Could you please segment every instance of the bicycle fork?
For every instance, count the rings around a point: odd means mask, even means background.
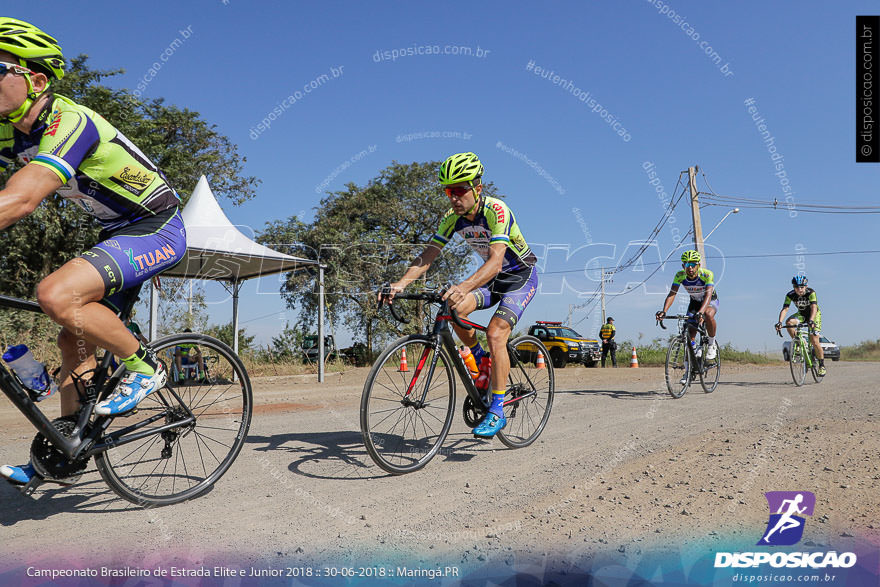
[[[433,377],[439,355],[438,348],[438,343],[435,339],[433,347],[426,346],[423,350],[416,367],[401,404],[414,407],[418,409],[424,407],[424,401],[428,392],[428,387]],[[416,387],[419,377],[424,369],[429,355],[433,352],[426,376],[424,389],[420,399],[413,400],[413,391]]]

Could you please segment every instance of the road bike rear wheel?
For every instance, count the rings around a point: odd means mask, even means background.
[[[195,422],[171,428],[110,449],[96,456],[96,467],[108,486],[123,499],[148,507],[168,505],[194,498],[209,490],[230,467],[238,455],[245,441],[251,419],[253,401],[251,384],[246,369],[238,356],[225,343],[206,335],[183,333],[161,338],[150,345],[170,375],[175,361],[175,349],[181,345],[194,345],[204,356],[217,356],[216,362],[212,360],[210,377],[177,383],[169,378],[164,387],[147,396],[133,412],[113,419],[106,431],[107,435],[141,424],[138,433],[186,419],[191,413]]]
[[[713,360],[706,359],[709,344],[702,344],[702,357],[700,373],[700,379],[701,385],[705,393],[712,393],[716,388],[720,379],[721,365],[721,352],[716,343],[716,355]]]
[[[688,346],[684,339],[680,337],[676,337],[670,341],[666,355],[665,368],[665,374],[667,387],[668,391],[673,398],[678,399],[682,397],[686,392],[691,382],[691,362],[687,346]]]
[[[365,382],[360,409],[360,425],[365,446],[372,460],[382,469],[393,474],[403,474],[421,469],[437,454],[449,431],[454,415],[455,386],[452,362],[443,347],[435,352],[432,338],[421,335],[413,335],[399,339],[387,347],[375,362]],[[436,356],[436,368],[429,378],[429,369]]]
[[[805,350],[800,340],[796,338],[792,343],[789,364],[793,380],[796,386],[802,386],[805,381],[807,368],[805,358]]]
[[[525,361],[536,349],[546,357],[548,352],[540,340],[532,336],[525,335],[514,339],[510,344],[514,350],[510,357],[510,369],[504,410],[507,421],[506,426],[496,434],[501,442],[511,448],[522,448],[530,445],[537,439],[548,422],[552,406],[555,388],[555,380],[552,362],[547,362],[539,367]]]

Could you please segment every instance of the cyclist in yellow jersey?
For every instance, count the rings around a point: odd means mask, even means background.
[[[498,306],[487,327],[487,335],[492,364],[477,340],[474,329],[464,330],[454,325],[456,333],[470,348],[480,366],[481,375],[476,382],[479,390],[483,381],[491,384],[492,402],[485,418],[473,431],[476,437],[491,438],[506,425],[503,408],[510,365],[506,345],[513,328],[537,290],[538,280],[535,257],[521,233],[511,210],[502,200],[482,196],[483,165],[473,152],[451,155],[440,167],[439,178],[451,203],[451,208],[441,221],[437,232],[421,255],[416,258],[400,280],[390,285],[390,293],[379,298],[389,301],[410,283],[423,275],[440,253],[442,248],[455,233],[461,235],[485,262],[477,271],[462,282],[449,288],[444,297],[450,307],[463,317],[475,310]]]
[[[125,326],[116,313],[132,290],[153,275],[178,263],[186,249],[185,231],[178,209],[179,199],[158,168],[123,135],[98,114],[53,92],[53,82],[64,76],[65,59],[57,40],[30,23],[0,16],[0,166],[6,167],[16,160],[25,165],[13,174],[0,192],[0,231],[33,212],[44,199],[56,193],[76,203],[103,225],[102,242],[60,267],[39,283],[36,297],[43,311],[63,328],[57,338],[63,360],[59,377],[62,416],[78,412],[78,397],[71,373],[83,374],[96,366],[95,349],[101,347],[120,357],[128,370],[112,395],[94,408],[98,415],[115,415],[129,412],[147,395],[165,384],[165,367]],[[15,483],[27,483],[36,473],[31,465],[15,466],[0,466],[0,475]]]

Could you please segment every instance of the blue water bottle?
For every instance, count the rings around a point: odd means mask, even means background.
[[[41,401],[53,395],[58,389],[56,382],[50,377],[44,365],[36,360],[26,345],[21,344],[9,347],[2,357],[26,388],[35,394],[34,401]]]

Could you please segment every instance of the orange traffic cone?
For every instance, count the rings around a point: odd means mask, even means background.
[[[630,368],[638,368],[639,366],[635,347],[633,347],[632,352],[632,357],[631,359]]]
[[[539,369],[546,369],[546,365],[545,360],[543,355],[539,350],[537,357],[536,364],[536,368]]]
[[[401,349],[401,358],[400,363],[399,372],[408,372],[408,367],[405,347]]]

